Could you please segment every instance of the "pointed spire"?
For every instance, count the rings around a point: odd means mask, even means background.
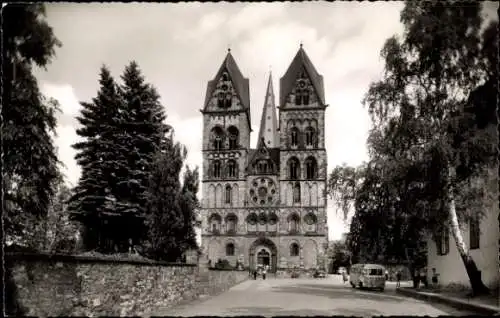
[[[270,70],[268,84],[267,86],[265,100],[262,113],[259,135],[258,142],[259,144],[263,139],[266,146],[270,148],[278,147],[277,117],[276,114],[275,99],[272,81],[272,74]]]

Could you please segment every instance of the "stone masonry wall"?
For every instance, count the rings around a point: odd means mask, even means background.
[[[138,316],[159,314],[160,311],[173,306],[182,301],[192,300],[203,294],[209,295],[223,291],[247,278],[248,272],[220,271],[205,271],[205,279],[200,279],[201,269],[195,264],[178,264],[137,261],[114,261],[84,257],[17,254],[19,255],[5,255],[16,288],[18,304],[23,308],[25,315],[42,317],[75,315],[80,316]]]

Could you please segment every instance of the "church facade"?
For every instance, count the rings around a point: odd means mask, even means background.
[[[256,148],[250,146],[251,121],[249,89],[249,80],[243,76],[232,55],[229,51],[214,79],[208,82],[204,106],[201,111],[203,115],[203,142],[202,205],[200,211],[202,227],[202,248],[209,261],[214,264],[219,260],[227,260],[233,265],[240,263],[249,268],[254,268],[258,265],[269,265],[271,271],[295,267],[310,269],[324,266],[324,254],[328,245],[326,207],[327,155],[325,147],[325,102],[323,78],[316,70],[305,51],[301,46],[285,74],[280,80],[278,116],[271,75],[269,75]]]

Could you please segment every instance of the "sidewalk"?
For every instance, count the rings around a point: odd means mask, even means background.
[[[422,289],[416,290],[412,288],[401,288],[396,291],[403,295],[428,301],[440,302],[451,306],[455,308],[472,311],[484,315],[496,315],[500,314],[500,307],[498,307],[498,297],[489,295],[471,298],[462,293],[456,292],[440,292]]]

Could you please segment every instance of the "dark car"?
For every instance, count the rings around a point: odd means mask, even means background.
[[[314,278],[326,278],[326,272],[323,270],[316,270],[313,275]]]

